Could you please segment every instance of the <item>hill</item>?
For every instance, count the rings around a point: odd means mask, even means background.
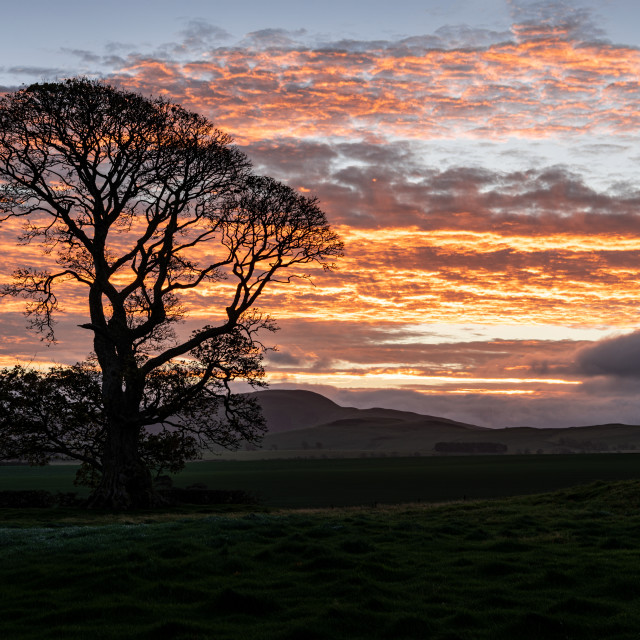
[[[349,413],[352,409],[342,407],[320,394],[303,390],[270,390],[255,392],[249,395],[257,399],[261,405],[263,414],[267,422],[269,433],[277,433],[290,430],[311,427],[338,419]]]
[[[382,421],[398,423],[423,422],[462,426],[471,429],[482,429],[480,427],[443,418],[403,411],[381,408],[361,409],[340,406],[319,393],[303,390],[268,390],[249,394],[259,400],[270,433],[300,429],[345,420],[372,422]]]
[[[300,455],[333,455],[340,451],[350,455],[427,455],[493,453],[519,454],[524,453],[577,453],[640,450],[640,427],[635,425],[612,424],[556,429],[521,427],[490,429],[441,417],[381,408],[360,409],[340,406],[322,395],[305,390],[267,390],[252,394],[261,404],[268,426],[268,432],[263,441],[262,452],[304,452]]]

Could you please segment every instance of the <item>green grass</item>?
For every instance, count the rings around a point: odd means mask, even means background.
[[[555,493],[487,501],[449,504],[297,511],[270,511],[223,514],[194,509],[189,513],[89,514],[58,509],[20,512],[5,510],[0,535],[0,638],[139,638],[285,640],[390,638],[474,639],[638,639],[640,622],[640,481],[592,484]]]
[[[594,454],[588,455],[486,456],[410,458],[284,460],[268,460],[248,462],[218,461],[191,463],[175,480],[176,485],[185,486],[201,481],[211,488],[231,490],[241,489],[258,495],[267,507],[319,507],[382,504],[409,502],[440,502],[452,500],[493,498],[542,492],[597,480],[640,479],[640,457],[636,454]],[[47,489],[51,491],[74,491],[73,480],[75,468],[71,466],[35,467],[0,467],[0,489]]]
[[[440,502],[454,500],[492,498],[535,493],[601,480],[640,479],[640,458],[635,454],[594,454],[589,455],[475,456],[416,458],[281,460],[249,462],[205,462],[192,464],[176,479],[176,483],[186,485],[193,482],[202,482],[213,488],[226,489],[240,489],[258,494],[265,505],[277,507],[318,507],[405,503],[410,502]]]
[[[0,491],[16,489],[27,490],[43,489],[54,492],[60,491],[67,492],[80,490],[72,484],[77,467],[73,465],[55,465],[37,467],[31,467],[27,465],[14,466],[8,465],[0,465]]]
[[[261,507],[179,508],[166,511],[114,514],[63,509],[0,510],[0,638],[136,638],[293,640],[378,638],[417,639],[640,638],[640,459],[635,454],[595,455],[362,459],[192,463],[175,480],[180,487],[199,481],[217,489],[241,489],[262,495]],[[73,490],[73,466],[0,467],[0,489]],[[555,494],[525,495],[565,487]],[[411,502],[395,507],[372,506]],[[461,500],[436,506],[427,503]]]

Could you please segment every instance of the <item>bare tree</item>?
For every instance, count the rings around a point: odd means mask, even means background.
[[[101,373],[101,396],[105,420],[101,479],[90,504],[122,508],[155,504],[151,475],[138,446],[146,425],[174,421],[174,428],[191,428],[223,413],[232,421],[240,409],[230,391],[229,380],[243,378],[255,383],[261,377],[259,331],[273,328],[272,321],[252,308],[268,284],[305,275],[295,268],[314,261],[329,269],[342,246],[316,202],[269,178],[252,174],[249,159],[231,144],[231,138],[202,116],[163,99],[151,99],[88,79],[71,79],[64,82],[36,84],[6,96],[0,102],[0,219],[25,218],[23,242],[40,241],[55,256],[58,270],[19,269],[4,293],[28,297],[27,311],[33,327],[49,339],[53,339],[53,316],[58,307],[57,285],[70,279],[87,291],[88,321],[80,326],[92,332],[94,350]],[[183,338],[175,330],[176,323],[187,315],[189,293],[205,286],[228,298],[209,323]],[[216,399],[217,412],[198,411],[196,399]]]

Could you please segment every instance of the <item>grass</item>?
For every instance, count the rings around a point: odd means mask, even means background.
[[[635,454],[594,454],[586,455],[472,456],[457,457],[289,460],[249,462],[229,462],[225,461],[193,463],[175,480],[179,485],[200,482],[219,489],[239,489],[258,494],[267,506],[292,508],[369,505],[376,503],[429,502],[504,497],[548,491],[598,480],[640,479],[640,458]]]
[[[216,508],[188,506],[166,510],[114,514],[62,509],[0,509],[0,637],[13,639],[88,638],[259,640],[388,639],[489,640],[640,638],[640,461],[636,455],[602,455],[590,456],[552,456],[278,461],[193,463],[175,482],[183,486],[199,480],[214,488],[259,491],[265,500],[259,507],[229,506]],[[73,467],[0,467],[0,488],[72,490]],[[380,505],[421,499],[413,504]],[[562,488],[552,494],[534,492]]]
[[[375,638],[494,639],[638,638],[640,615],[640,481],[591,484],[554,493],[497,500],[446,504],[318,510],[217,513],[200,508],[179,513],[87,514],[65,510],[40,510],[36,513],[5,511],[0,536],[0,638],[133,638],[303,640]]]
[[[329,459],[303,460],[268,460],[248,462],[212,461],[191,463],[175,480],[177,486],[187,486],[195,482],[202,482],[211,488],[229,490],[243,490],[258,495],[265,506],[294,508],[369,505],[375,503],[440,502],[453,500],[493,498],[535,493],[600,480],[640,479],[640,458],[637,453],[636,454],[485,456],[408,458]],[[78,491],[73,485],[74,467],[59,465],[39,468],[21,467],[0,467],[0,490],[16,488],[58,491]]]

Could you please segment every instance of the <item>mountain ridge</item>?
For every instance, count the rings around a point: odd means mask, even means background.
[[[510,427],[493,429],[436,416],[392,409],[343,407],[318,393],[305,390],[278,390],[255,391],[252,395],[262,406],[268,429],[262,444],[262,450],[315,453],[322,455],[322,451],[361,453],[375,455],[440,455],[454,453],[548,453],[586,453],[610,451],[640,451],[640,426],[615,423],[563,428]]]
[[[377,407],[362,409],[341,406],[319,393],[306,390],[266,390],[254,392],[248,395],[258,400],[261,405],[270,433],[275,433],[319,425],[342,419],[369,419],[378,420],[386,417],[404,422],[427,420],[440,423],[463,426],[468,428],[485,430],[486,428],[441,417],[407,411]]]

